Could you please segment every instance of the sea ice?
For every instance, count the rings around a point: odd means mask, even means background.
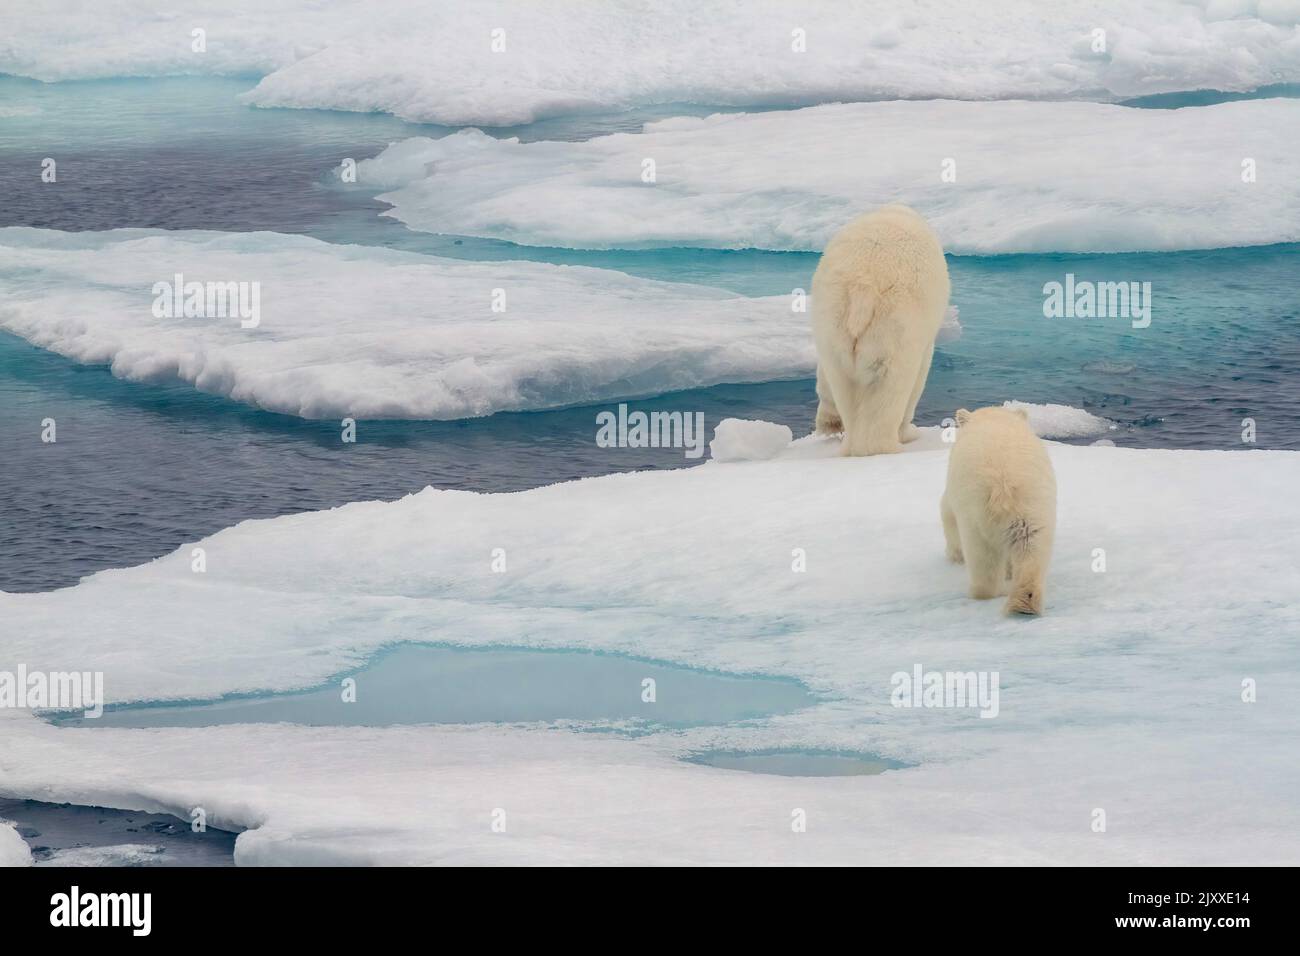
[[[1300,80],[1300,40],[1294,3],[1257,3],[1096,0],[1060,5],[1031,0],[1000,0],[991,11],[982,5],[866,0],[847,5],[829,0],[756,0],[743,4],[700,4],[683,0],[576,0],[475,2],[412,0],[176,0],[163,12],[150,0],[89,4],[65,0],[8,0],[0,9],[0,72],[51,80],[199,73],[263,77],[246,99],[259,106],[386,111],[416,122],[510,126],[556,115],[675,103],[748,106],[779,106],[876,99],[1117,98],[1170,91],[1213,89],[1237,91]]]
[[[200,389],[273,411],[309,418],[453,419],[636,397],[704,386],[810,377],[816,365],[807,313],[794,312],[792,296],[748,297],[708,287],[643,279],[612,270],[522,262],[469,262],[360,246],[340,246],[292,235],[135,230],[75,233],[13,227],[0,229],[0,328],[80,363],[110,365],[113,375],[133,381],[185,380]],[[153,303],[175,304],[190,281],[202,283],[242,282],[258,289],[259,313],[254,327],[238,316],[156,315]],[[950,306],[937,340],[942,343],[961,337],[956,307]],[[154,284],[169,287],[155,296]]]
[[[1041,404],[1006,401],[1003,406],[1022,409],[1027,413],[1030,425],[1040,437],[1063,439],[1091,437],[1105,434],[1118,428],[1116,424],[1079,408],[1057,404]]]
[[[857,213],[887,202],[906,202],[928,217],[950,254],[1193,250],[1300,240],[1300,160],[1293,131],[1300,127],[1300,100],[1277,98],[1169,111],[1086,103],[928,101],[836,104],[793,111],[687,117],[646,124],[644,132],[612,134],[580,142],[497,140],[477,130],[401,142],[357,166],[358,181],[388,191],[379,197],[395,206],[387,214],[427,232],[486,237],[533,245],[591,249],[687,246],[820,251],[834,232]]]
[[[9,227],[0,231],[0,328],[81,363],[110,365],[115,376],[135,381],[184,380],[197,388],[276,412],[315,418],[451,419],[635,397],[729,382],[757,382],[810,376],[816,362],[807,316],[793,311],[791,296],[750,298],[717,289],[637,278],[611,270],[522,262],[466,262],[370,247],[333,245],[301,236],[128,230],[84,234]],[[259,289],[260,314],[255,328],[238,318],[155,315],[155,283],[175,285],[193,282],[243,282]]]
[[[0,710],[0,794],[188,815],[203,806],[209,825],[238,830],[237,863],[850,863],[1295,863],[1300,856],[1300,771],[1293,748],[1300,731],[1300,630],[1296,453],[1164,451],[1050,444],[1060,490],[1058,531],[1044,617],[1025,622],[966,596],[964,569],[945,562],[938,512],[947,452],[936,428],[898,454],[856,459],[833,457],[835,439],[803,439],[771,461],[614,475],[496,496],[442,490],[238,525],[203,540],[207,573],[191,571],[191,544],[141,567],[101,572],[63,591],[0,595],[0,659],[38,670],[103,670],[110,700],[175,699],[312,686],[348,670],[386,644],[440,638],[468,645],[589,648],[736,672],[796,677],[822,697],[816,706],[764,720],[629,738],[540,725],[363,727],[59,728],[13,708]],[[690,764],[678,758],[705,750],[799,750],[871,752],[910,766],[877,776],[818,779],[743,773]],[[891,701],[891,674],[930,671],[1000,674],[1000,709],[993,720],[970,708],[897,708]],[[507,555],[507,572],[492,571],[495,548]]]
[[[0,867],[30,866],[32,861],[29,847],[13,826],[0,819]]]
[[[711,457],[716,461],[732,461],[763,460],[773,458],[791,443],[793,436],[791,429],[787,426],[770,422],[728,418],[719,422],[715,429],[714,436],[709,445]]]

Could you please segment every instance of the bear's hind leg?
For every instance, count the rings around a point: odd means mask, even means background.
[[[860,380],[851,383],[851,412],[837,399],[845,426],[843,454],[857,456],[897,453],[902,450],[899,435],[903,412],[910,395],[905,387],[900,389],[901,383],[896,372],[891,371],[887,359],[871,362],[862,372]]]
[[[819,363],[818,371],[819,379],[824,385],[829,404],[836,412],[843,435],[839,454],[849,455],[850,435],[856,423],[857,405],[856,397],[860,388],[850,372],[834,361],[823,364]]]
[[[816,391],[819,401],[815,420],[814,433],[821,435],[831,435],[841,433],[844,427],[820,361],[817,366],[816,381]]]
[[[899,433],[900,441],[905,443],[913,441],[920,436],[919,430],[913,423],[915,412],[927,380],[933,357],[934,346],[932,342],[924,353],[902,422]]]
[[[1002,592],[1003,584],[1002,574],[1004,569],[1005,555],[968,524],[960,525],[962,547],[969,573],[970,597],[979,600],[986,600],[996,597]]]

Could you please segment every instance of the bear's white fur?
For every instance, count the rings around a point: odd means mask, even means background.
[[[949,560],[968,565],[971,598],[988,599],[1006,592],[1006,581],[1011,580],[1006,613],[1042,614],[1045,580],[1053,542],[1056,516],[1056,486],[1054,472],[1044,444],[1031,430],[1024,409],[989,407],[972,412],[958,409],[956,440],[949,457],[946,489],[941,500],[941,515]]]
[[[828,243],[812,280],[812,323],[818,358],[817,387],[819,402],[815,428],[818,433],[843,432],[842,454],[855,456],[897,452],[918,434],[911,421],[928,375],[936,336],[947,309],[950,287],[946,263],[937,238],[919,214],[904,205],[890,205],[859,217],[840,230]]]

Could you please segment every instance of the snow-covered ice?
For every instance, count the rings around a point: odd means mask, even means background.
[[[948,101],[835,104],[792,111],[674,118],[646,124],[644,132],[615,134],[578,142],[498,140],[477,130],[401,142],[357,166],[358,181],[384,190],[391,214],[413,228],[431,232],[496,238],[524,244],[578,248],[702,247],[821,251],[829,237],[857,213],[889,201],[910,204],[929,219],[949,253],[1100,252],[1218,248],[1300,240],[1300,100],[1277,98],[1171,110],[1145,110],[1106,104]],[[647,161],[654,161],[654,183],[642,181]],[[1253,161],[1254,181],[1246,182],[1245,159]]]
[[[716,461],[733,461],[764,460],[773,458],[791,443],[793,436],[791,429],[787,426],[770,422],[728,418],[719,422],[715,428],[714,436],[709,445],[711,458]]]
[[[1021,621],[965,596],[965,569],[945,563],[938,514],[946,450],[935,428],[899,455],[860,459],[834,457],[835,439],[801,439],[773,461],[615,475],[499,496],[441,491],[238,525],[206,539],[207,573],[190,571],[190,545],[141,567],[101,572],[61,592],[0,595],[0,658],[41,670],[103,670],[109,699],[186,698],[311,686],[349,669],[386,643],[438,639],[473,645],[590,648],[737,672],[794,676],[825,700],[798,713],[737,725],[627,738],[537,726],[334,728],[252,725],[157,730],[57,728],[16,710],[0,710],[0,794],[180,814],[203,805],[210,825],[239,830],[237,863],[739,862],[1010,863],[1293,863],[1300,857],[1300,769],[1293,757],[1300,726],[1300,622],[1296,453],[1135,450],[1051,444],[1061,509],[1045,617]],[[797,747],[874,752],[914,766],[873,777],[791,778],[713,769],[677,759],[711,746],[742,750]],[[1000,715],[991,720],[965,709],[892,708],[891,675],[919,664],[932,670],[1000,672]],[[491,550],[509,554],[509,574],[491,573]],[[808,833],[791,834],[792,809],[808,813]],[[507,811],[507,833],[491,832],[493,809]],[[1108,813],[1104,835],[1089,828],[1096,807]],[[1258,702],[1243,702],[1245,680],[1257,683]]]
[[[0,867],[30,866],[32,861],[30,850],[26,843],[13,826],[0,819]],[[3,776],[0,774],[0,787],[3,787]]]
[[[811,375],[816,362],[806,314],[793,313],[790,296],[751,298],[712,288],[647,280],[610,270],[525,262],[466,262],[370,247],[333,245],[301,236],[128,230],[84,234],[10,227],[0,231],[0,328],[81,363],[111,365],[114,376],[137,381],[181,379],[200,389],[273,411],[313,418],[343,417],[451,419],[641,396],[710,385],[798,378]],[[153,311],[155,282],[173,283],[178,272],[185,282],[258,282],[261,322],[246,329],[238,318],[158,318]]]
[[[1118,98],[1168,91],[1214,89],[1237,91],[1300,80],[1300,9],[1280,0],[1214,0],[1208,2],[1092,0],[1062,4],[1030,0],[1000,0],[992,10],[985,5],[865,0],[848,5],[830,0],[758,0],[742,4],[701,4],[688,0],[571,0],[478,2],[407,0],[176,0],[163,12],[150,0],[87,3],[74,0],[9,0],[0,9],[0,71],[47,80],[176,74],[251,74],[264,77],[246,98],[258,106],[387,111],[417,122],[511,126],[558,114],[676,103],[757,106],[900,98]],[[203,51],[195,51],[194,29],[206,30]]]
[[[838,442],[811,436],[792,443],[792,433],[789,427],[765,421],[728,418],[718,423],[710,447],[711,459],[721,462],[769,460],[784,452],[787,457],[803,459],[829,456],[838,452]],[[1044,439],[1078,439],[1107,434],[1118,429],[1117,424],[1079,408],[1065,405],[1029,403],[1011,400],[1002,403],[1008,407],[1023,409],[1035,434]],[[920,429],[921,438],[911,450],[942,448],[942,431],[934,428]]]
[[[793,312],[791,296],[749,297],[710,287],[643,279],[607,269],[525,262],[470,262],[362,246],[343,246],[285,234],[138,230],[74,233],[15,227],[0,229],[0,328],[82,364],[109,364],[114,375],[132,381],[182,380],[206,391],[273,411],[310,418],[454,419],[636,397],[698,387],[810,377],[816,367],[807,313]],[[178,272],[184,282],[258,282],[260,310],[257,327],[245,329],[238,317],[159,317],[153,312],[155,282],[175,283]],[[938,342],[955,340],[962,334],[955,307],[949,307]],[[502,292],[503,313],[492,310],[497,289]]]
[[[1118,428],[1115,423],[1076,407],[1050,403],[1046,404],[1026,403],[1012,400],[1004,402],[1004,406],[1021,409],[1027,413],[1030,425],[1040,437],[1063,439],[1068,438],[1081,438],[1103,435]]]

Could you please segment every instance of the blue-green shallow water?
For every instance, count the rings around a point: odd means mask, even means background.
[[[330,507],[354,500],[394,498],[430,485],[484,491],[510,491],[613,471],[688,466],[680,450],[597,449],[595,415],[605,405],[456,422],[362,422],[356,445],[342,444],[337,425],[268,414],[175,384],[138,385],[117,381],[103,368],[80,367],[0,332],[0,477],[6,490],[0,533],[0,590],[27,591],[65,586],[98,569],[138,564],[243,519]],[[379,214],[384,205],[334,182],[328,171],[344,156],[372,156],[392,140],[446,132],[375,114],[251,109],[235,99],[253,84],[245,79],[120,80],[46,85],[0,76],[0,224],[89,230],[128,226],[301,232],[329,241],[371,244],[472,259],[523,258],[594,265],[660,279],[705,282],[756,296],[806,288],[817,259],[812,254],[678,249],[630,252],[582,252],[416,233]],[[1241,449],[1241,419],[1256,419],[1259,448],[1300,448],[1300,245],[1169,254],[950,258],[954,297],[966,332],[940,348],[917,418],[935,424],[955,409],[1014,399],[1078,405],[1124,426],[1110,437],[1120,445]],[[646,398],[634,407],[704,412],[708,434],[722,417],[764,418],[807,432],[816,405],[811,380],[710,388]],[[1082,280],[1151,282],[1154,302],[1151,327],[1133,330],[1124,319],[1044,319],[1042,286],[1069,273]],[[636,127],[648,118],[704,110],[695,106],[556,120],[498,134],[573,139]],[[60,161],[58,184],[39,183],[39,159],[53,153]],[[58,444],[40,443],[40,421],[47,416],[58,421]]]
[[[1160,93],[1141,96],[1119,101],[1118,105],[1156,109],[1172,109],[1212,105],[1220,103],[1269,98],[1300,98],[1300,83],[1278,83],[1264,86],[1252,91],[1232,92],[1205,89],[1201,90]]]
[[[342,678],[315,689],[294,693],[238,696],[217,701],[170,705],[142,705],[106,709],[99,718],[50,715],[58,724],[91,727],[189,727],[241,723],[291,723],[314,726],[385,726],[409,724],[558,721],[630,721],[653,727],[681,727],[727,723],[789,713],[817,702],[804,686],[792,680],[724,674],[617,655],[576,651],[400,645],[376,656],[365,668],[351,675],[355,699],[346,700]]]

